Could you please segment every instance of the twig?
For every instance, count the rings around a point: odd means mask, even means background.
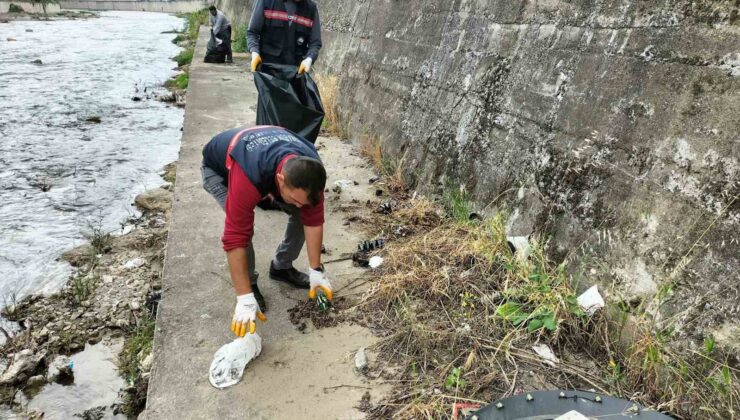
[[[5,336],[6,340],[6,342],[10,342],[11,340],[11,338],[7,331],[2,327],[0,327],[0,332]]]
[[[351,388],[364,389],[371,390],[372,388],[371,387],[352,385],[347,384],[344,384],[340,385],[327,387],[323,387],[324,392],[325,391],[334,389],[345,388]]]
[[[323,262],[323,264],[328,264],[332,263],[345,261],[350,260],[353,258],[352,255],[350,255],[348,256],[342,257],[326,261]]]

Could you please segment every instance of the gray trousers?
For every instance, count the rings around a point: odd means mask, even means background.
[[[283,211],[289,215],[289,218],[283,240],[278,247],[275,256],[273,260],[273,264],[276,269],[287,269],[292,267],[294,262],[298,257],[303,247],[305,241],[304,228],[300,218],[300,211],[297,207],[279,202],[275,202]],[[213,196],[222,209],[225,209],[226,200],[228,189],[223,178],[209,167],[202,165],[201,167],[202,181],[204,189]],[[256,284],[258,276],[255,269],[255,256],[252,241],[247,246],[248,274],[251,280],[252,284]]]

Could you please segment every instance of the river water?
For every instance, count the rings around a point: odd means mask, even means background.
[[[61,253],[85,242],[83,233],[96,226],[108,231],[121,230],[121,222],[137,212],[131,203],[136,194],[164,183],[158,173],[164,165],[177,159],[183,110],[152,100],[132,101],[146,87],[147,93],[173,75],[175,63],[169,59],[181,50],[171,42],[175,34],[162,32],[183,28],[183,20],[167,14],[135,12],[104,12],[98,19],[67,21],[17,21],[0,25],[0,304],[10,296],[52,292],[66,281],[70,270],[67,264],[56,261]],[[32,63],[39,58],[43,64]]]

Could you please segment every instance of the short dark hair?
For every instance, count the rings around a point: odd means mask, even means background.
[[[310,203],[314,206],[318,204],[321,200],[321,196],[325,187],[327,178],[326,171],[323,165],[319,160],[304,156],[300,156],[288,160],[285,164],[283,168],[285,182],[288,187],[301,189],[307,192]]]
[[[216,11],[216,9],[215,5],[211,5],[210,7],[209,5],[209,10],[212,11]]]

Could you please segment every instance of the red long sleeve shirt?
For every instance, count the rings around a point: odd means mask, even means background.
[[[222,238],[223,247],[226,252],[238,248],[246,248],[252,239],[254,228],[254,209],[262,198],[261,194],[245,174],[238,164],[234,164],[229,171],[228,189],[225,210],[226,214],[224,230]],[[304,226],[321,226],[324,222],[324,199],[322,193],[320,202],[315,206],[308,205],[300,207],[300,219]],[[282,159],[276,170],[276,174],[281,172],[285,162],[297,155],[289,155]]]

